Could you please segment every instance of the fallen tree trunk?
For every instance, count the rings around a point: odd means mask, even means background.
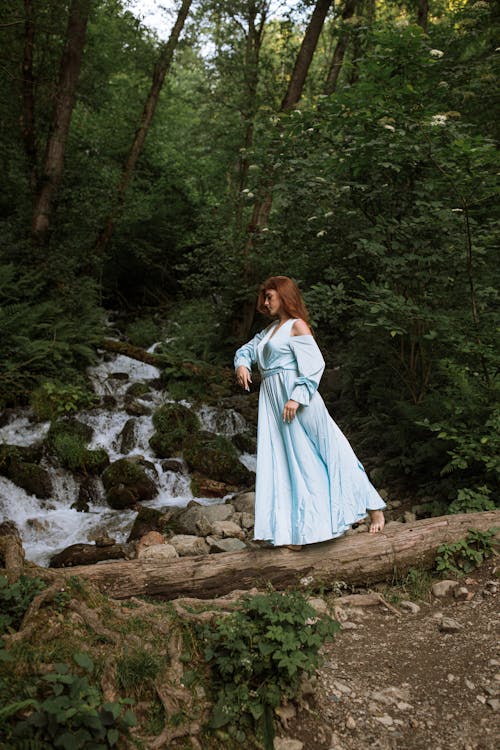
[[[134,596],[144,596],[172,599],[183,596],[210,598],[220,596],[237,589],[263,588],[268,582],[278,589],[298,586],[330,588],[335,581],[364,585],[397,578],[405,574],[410,567],[433,568],[437,549],[441,544],[454,542],[466,537],[469,528],[483,531],[500,526],[500,510],[481,513],[452,515],[421,520],[410,524],[391,524],[383,532],[375,534],[362,533],[308,546],[297,552],[282,548],[255,549],[236,553],[224,553],[162,561],[135,560],[61,569],[57,573],[66,576],[79,576],[90,581],[111,597],[125,599]]]

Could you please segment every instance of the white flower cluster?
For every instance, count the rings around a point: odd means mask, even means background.
[[[436,126],[442,126],[446,125],[447,119],[448,119],[446,114],[436,114],[431,118],[430,123],[431,125]]]
[[[429,52],[429,54],[433,57],[437,58],[441,58],[444,56],[444,52],[442,50],[436,49],[431,49]]]

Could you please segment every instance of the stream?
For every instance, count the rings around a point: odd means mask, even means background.
[[[99,363],[88,371],[95,392],[104,406],[81,412],[73,415],[80,421],[90,426],[94,432],[88,448],[104,448],[112,462],[121,458],[140,455],[150,463],[158,489],[157,497],[143,505],[160,509],[170,506],[185,507],[193,498],[190,488],[190,477],[185,468],[180,472],[162,468],[165,461],[156,457],[148,442],[153,432],[152,412],[162,404],[173,401],[165,391],[156,390],[160,371],[156,368],[121,355],[114,356],[104,355]],[[100,536],[107,535],[119,543],[126,541],[136,514],[132,509],[112,510],[106,502],[104,488],[100,479],[96,477],[94,498],[87,512],[81,512],[71,507],[78,497],[79,483],[71,472],[55,466],[45,456],[39,464],[49,471],[53,486],[52,496],[47,499],[40,499],[26,492],[4,476],[0,476],[0,521],[13,520],[20,532],[27,559],[39,565],[47,566],[51,556],[70,545],[78,543],[91,543]],[[39,445],[46,437],[51,422],[35,422],[31,410],[19,409],[12,412],[7,422],[0,430],[0,443],[23,446]],[[203,429],[230,437],[247,429],[247,423],[237,411],[204,405],[195,409]],[[135,383],[144,383],[152,386],[143,397],[134,399],[135,404],[146,413],[140,416],[132,416],[125,411],[125,400],[128,389]],[[248,469],[255,471],[256,455],[242,454],[239,459]],[[223,502],[224,498],[197,498],[197,502],[207,504]],[[124,446],[124,429],[127,425],[127,447]],[[191,408],[190,402],[182,401],[185,406]],[[114,401],[115,405],[107,406],[109,401]]]

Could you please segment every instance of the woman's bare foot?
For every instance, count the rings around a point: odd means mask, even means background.
[[[382,510],[369,510],[370,521],[369,532],[374,533],[382,531],[385,525],[385,519],[384,514]]]

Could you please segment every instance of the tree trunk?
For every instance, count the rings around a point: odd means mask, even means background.
[[[417,0],[418,4],[418,10],[417,21],[418,25],[422,28],[425,33],[427,33],[428,27],[428,22],[429,4],[428,0]]]
[[[349,33],[346,28],[342,28],[332,59],[325,86],[325,94],[332,94],[336,89],[337,84],[342,65],[349,40]],[[343,22],[354,15],[356,8],[357,0],[346,0],[346,2],[341,17]]]
[[[31,195],[35,195],[37,180],[37,156],[35,132],[34,76],[33,69],[33,64],[35,33],[34,13],[33,0],[24,0],[25,18],[24,50],[22,68],[22,111],[20,123],[30,180]]]
[[[301,586],[312,588],[333,586],[335,581],[343,581],[349,584],[366,585],[403,576],[412,567],[427,569],[433,568],[438,547],[465,538],[470,528],[485,531],[493,527],[500,527],[500,510],[480,513],[453,515],[421,520],[410,524],[394,524],[377,534],[361,533],[318,544],[310,545],[297,552],[282,548],[276,548],[182,558],[171,561],[157,561],[137,560],[62,569],[58,573],[67,576],[79,576],[90,581],[111,597],[125,599],[134,596],[146,596],[172,599],[183,596],[210,598],[223,595],[236,589],[248,590],[256,585],[262,587],[269,583],[279,589]]]
[[[46,146],[43,166],[36,193],[32,219],[32,235],[34,240],[41,244],[46,240],[50,226],[55,196],[63,171],[66,144],[76,95],[76,88],[82,62],[91,0],[71,0],[65,44],[61,59],[58,83],[56,90],[52,120]]]
[[[290,109],[300,100],[305,82],[309,69],[326,17],[331,5],[331,0],[318,0],[305,33],[299,52],[297,56],[287,91],[282,101],[280,110],[285,112]]]
[[[114,208],[106,220],[104,226],[97,239],[95,247],[99,254],[103,253],[113,233],[115,221],[122,211],[126,192],[132,178],[134,170],[140,155],[156,109],[165,78],[170,68],[175,50],[192,2],[192,0],[182,0],[181,6],[178,13],[177,18],[168,40],[162,49],[159,59],[154,69],[151,86],[145,103],[138,128],[136,132],[126,161],[123,167],[121,177],[117,187]]]

